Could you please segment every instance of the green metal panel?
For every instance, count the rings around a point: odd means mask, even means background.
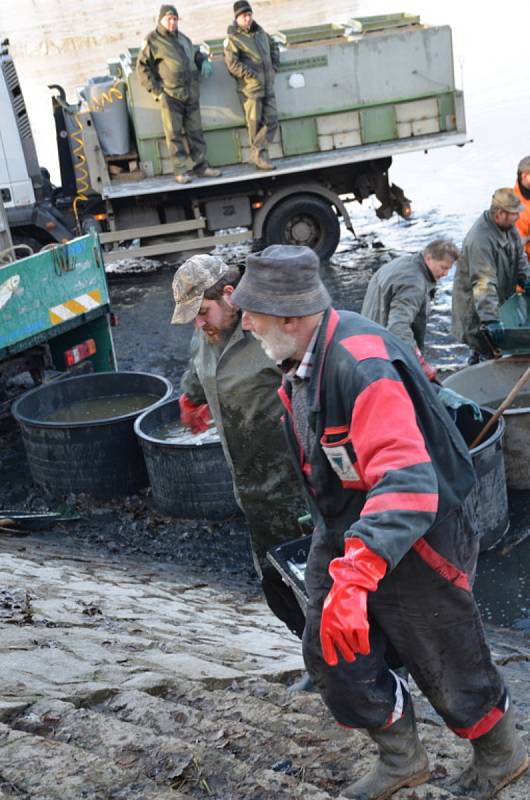
[[[394,139],[397,135],[396,117],[394,105],[376,107],[360,111],[361,131],[361,135],[363,144],[374,143]]]
[[[209,55],[213,57],[218,56],[223,56],[224,52],[224,36],[223,38],[211,39],[206,40],[203,42]]]
[[[283,30],[278,32],[279,37],[284,44],[290,45],[304,43],[308,43],[343,37],[345,34],[345,29],[343,25],[331,23]]]
[[[92,234],[18,261],[0,269],[0,357],[22,352],[30,347],[50,341],[66,332],[85,326],[87,322],[99,316],[103,316],[109,311],[109,296],[102,256],[97,236]],[[113,348],[109,332],[105,346],[107,350]],[[83,336],[77,340],[82,341],[90,336]]]
[[[407,13],[392,14],[357,17],[351,20],[351,22],[357,32],[364,32],[382,30],[398,27],[402,27],[420,23],[420,16]]]
[[[283,152],[286,156],[303,154],[318,151],[318,137],[316,119],[314,118],[301,119],[284,121],[280,123]]]
[[[455,110],[455,101],[454,94],[449,93],[438,96],[437,100],[438,102],[439,116],[440,130],[442,131],[455,128],[455,124],[451,125],[448,125],[448,118],[454,118]]]
[[[96,352],[85,360],[92,362],[94,371],[98,372],[113,371],[117,369],[108,314],[103,315],[87,321],[83,324],[52,339],[49,343],[52,358],[55,369],[62,371],[66,369],[64,357],[65,351],[89,339],[94,339],[96,346]]]
[[[204,135],[207,147],[208,162],[213,166],[217,166],[237,163],[241,162],[241,149],[236,129],[225,129],[227,130],[205,131]]]
[[[153,171],[155,175],[161,174],[162,168],[162,161],[160,153],[159,145],[165,141],[164,139],[140,139],[138,142],[138,153],[140,162],[152,162],[153,166]]]

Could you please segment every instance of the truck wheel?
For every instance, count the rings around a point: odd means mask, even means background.
[[[265,222],[264,241],[266,246],[273,244],[306,245],[312,248],[319,256],[322,261],[329,259],[335,251],[340,239],[340,227],[338,219],[331,205],[325,200],[315,195],[309,194],[301,194],[286,199],[273,208]]]

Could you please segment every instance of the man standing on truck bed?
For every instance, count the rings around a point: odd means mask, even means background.
[[[269,160],[268,145],[272,143],[278,125],[278,121],[274,88],[274,76],[280,61],[278,44],[253,19],[252,6],[245,0],[238,0],[234,4],[234,22],[228,27],[227,36],[224,41],[224,56],[228,71],[236,78],[238,91],[241,97],[248,132],[250,148],[250,161],[257,169],[266,170],[275,169]]]
[[[140,50],[137,61],[137,71],[141,82],[148,92],[153,93],[160,105],[166,144],[173,163],[176,182],[183,184],[189,183],[193,176],[186,171],[187,157],[182,131],[184,130],[189,148],[189,155],[194,164],[192,174],[199,177],[217,177],[221,175],[220,170],[209,167],[206,158],[206,146],[202,129],[199,104],[199,73],[206,78],[211,74],[212,68],[207,55],[200,52],[178,28],[178,13],[174,5],[161,5],[156,29],[149,33]]]
[[[440,278],[446,276],[459,255],[456,245],[449,239],[436,239],[429,243],[421,253],[404,255],[392,260],[378,269],[370,280],[362,306],[361,314],[378,323],[409,344],[416,353],[428,378],[433,380],[436,376],[436,369],[424,361],[423,353],[430,303],[434,295],[436,283]]]
[[[515,224],[523,207],[514,191],[509,188],[500,188],[494,192],[489,209],[484,211],[465,236],[454,279],[452,302],[452,333],[456,339],[468,345],[471,349],[468,364],[476,364],[481,360],[496,357],[496,346],[501,344],[502,326],[499,320],[499,308],[515,291],[518,285],[525,287],[529,266],[518,231]]]
[[[267,549],[299,536],[298,516],[305,511],[302,490],[290,461],[280,423],[281,407],[277,392],[281,382],[281,371],[265,354],[258,341],[241,327],[241,313],[229,300],[241,277],[240,269],[229,266],[216,256],[198,255],[190,258],[175,273],[173,292],[176,304],[171,323],[181,324],[194,321],[196,332],[192,341],[192,353],[188,368],[181,381],[181,422],[196,432],[206,429],[210,413],[216,425],[233,479],[235,495],[247,519],[255,565],[268,606],[294,633],[301,637],[305,620],[294,594],[266,559]]]
[[[377,324],[353,312],[336,311],[320,278],[318,257],[307,247],[273,245],[247,259],[247,270],[231,298],[243,311],[242,325],[260,340],[267,354],[282,365],[284,376],[281,394],[285,410],[284,425],[290,449],[316,523],[305,573],[308,605],[303,641],[304,660],[309,673],[337,721],[346,727],[365,729],[380,751],[373,769],[340,793],[354,800],[388,800],[399,788],[420,785],[430,778],[428,757],[418,735],[408,682],[395,670],[403,665],[454,734],[471,742],[474,758],[451,789],[456,795],[489,800],[528,768],[528,755],[518,732],[510,696],[492,660],[470,584],[478,553],[478,535],[463,505],[476,480],[468,448],[423,373],[411,348]]]

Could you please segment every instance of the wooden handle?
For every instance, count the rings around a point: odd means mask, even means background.
[[[490,419],[471,444],[469,449],[471,450],[480,444],[490,430],[496,423],[505,410],[509,407],[522,388],[530,379],[530,367],[528,367]]]

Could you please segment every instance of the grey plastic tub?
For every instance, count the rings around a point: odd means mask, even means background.
[[[446,379],[444,385],[461,394],[474,400],[481,406],[497,408],[530,364],[530,359],[512,357],[489,361],[465,368]],[[508,488],[520,490],[530,490],[530,383],[523,388],[519,397],[515,402],[515,406],[506,410],[504,414],[506,429],[503,448],[506,471],[506,480]]]
[[[473,464],[478,481],[466,501],[470,513],[474,516],[480,537],[480,550],[484,551],[494,546],[502,539],[509,529],[509,512],[503,452],[503,439],[505,432],[505,423],[501,417],[484,441],[470,451]],[[493,413],[491,409],[482,408],[484,422],[476,421],[468,407],[463,407],[459,411],[456,423],[467,444],[471,444]]]
[[[154,395],[158,404],[172,394],[172,384],[164,377],[138,372],[107,372],[79,376],[44,385],[26,393],[13,404],[12,413],[19,423],[33,481],[54,497],[62,497],[70,493],[86,493],[100,499],[128,496],[149,484],[141,450],[134,432],[134,421],[147,407],[107,419],[94,419],[84,422],[48,422],[47,417],[77,401],[111,396],[138,395]]]
[[[240,513],[234,497],[232,479],[220,443],[206,443],[201,445],[173,443],[150,436],[163,425],[180,422],[180,411],[178,399],[174,399],[145,412],[136,421],[134,427],[143,451],[152,492],[154,506],[161,514],[184,519],[201,519],[215,521],[223,520]]]

